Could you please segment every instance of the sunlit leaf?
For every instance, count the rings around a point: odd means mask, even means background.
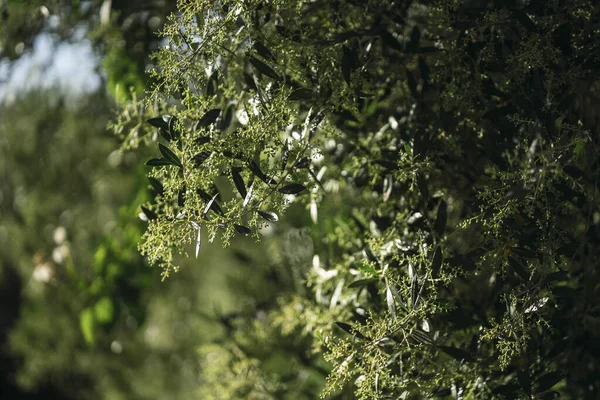
[[[161,154],[164,158],[166,160],[173,165],[183,168],[183,166],[178,156],[170,149],[166,146],[161,143],[159,143],[159,150]]]

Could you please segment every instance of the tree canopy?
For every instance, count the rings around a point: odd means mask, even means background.
[[[220,347],[224,362],[206,364],[207,387],[220,388],[218,398],[308,398],[321,388],[301,384],[309,371],[328,375],[322,395],[329,398],[552,398],[563,393],[579,399],[599,396],[598,241],[600,237],[598,127],[599,4],[584,0],[530,1],[378,1],[345,0],[213,1],[182,1],[162,32],[169,44],[156,52],[147,95],[126,105],[113,125],[128,150],[143,142],[151,144],[156,155],[146,162],[155,196],[141,208],[149,223],[140,248],[150,261],[161,266],[165,277],[177,269],[177,254],[189,251],[201,260],[204,246],[218,236],[226,245],[233,236],[250,235],[259,238],[264,230],[285,222],[284,213],[293,205],[304,206],[310,217],[307,230],[294,233],[313,237],[315,255],[291,266],[294,282],[273,301],[225,320],[233,341]],[[295,348],[298,368],[274,374],[261,348],[275,345]]]

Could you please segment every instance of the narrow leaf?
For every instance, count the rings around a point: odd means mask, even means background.
[[[164,193],[164,189],[162,184],[157,179],[152,177],[148,177],[148,179],[154,191],[157,195],[163,195]]]
[[[157,214],[151,210],[143,206],[141,206],[141,208],[143,212],[149,220],[153,220],[158,218]]]
[[[274,57],[272,52],[262,43],[259,41],[255,41],[254,45],[253,46],[257,53],[265,59],[269,59],[275,61],[275,57]]]
[[[198,153],[193,157],[194,167],[198,168],[210,157],[211,153],[211,152],[206,151],[202,151]]]
[[[162,156],[167,160],[173,165],[175,165],[183,169],[183,165],[182,165],[180,160],[175,153],[166,146],[162,145],[164,144],[159,143],[159,150]]]
[[[254,181],[253,181],[249,188],[247,193],[244,199],[243,206],[242,206],[244,209],[249,202],[251,198],[253,193]]]
[[[241,225],[239,225],[235,224],[234,227],[237,232],[246,236],[252,233],[252,232],[248,227]]]
[[[439,275],[440,268],[442,264],[442,251],[440,246],[438,246],[434,254],[434,255],[431,266],[432,274],[433,278],[437,278]]]
[[[388,309],[393,320],[397,318],[396,310],[396,306],[393,294],[389,287],[387,287],[386,292],[386,300],[388,308]]]
[[[312,98],[314,94],[313,90],[306,88],[299,88],[291,93],[288,97],[288,100],[292,101],[301,100],[307,100],[312,99]]]
[[[310,165],[310,161],[312,161],[307,157],[302,157],[297,160],[298,161],[294,164],[294,168],[298,168],[300,169],[308,167]]]
[[[157,117],[149,119],[146,122],[153,126],[157,128],[168,130],[169,126],[168,124],[168,120],[166,120],[161,116],[162,117]],[[169,117],[170,119],[170,116],[166,116]]]
[[[204,114],[198,121],[197,125],[195,126],[198,128],[205,127],[215,122],[220,114],[222,110],[214,108],[216,109],[211,109]]]
[[[278,216],[274,212],[268,211],[263,211],[257,210],[257,213],[266,220],[270,222],[277,222],[278,220]]]
[[[286,194],[297,194],[306,190],[308,189],[304,186],[300,184],[296,183],[291,183],[277,190],[281,193]]]
[[[437,215],[434,226],[436,233],[441,237],[444,233],[446,227],[447,217],[447,206],[446,202],[442,200],[438,208]]]
[[[221,208],[216,201],[216,197],[217,198],[219,194],[217,192],[210,200],[205,207],[202,217],[205,218],[208,213],[211,209],[215,212],[223,216],[223,212]]]
[[[372,283],[378,282],[380,280],[377,278],[366,278],[368,279],[363,279],[352,282],[351,284],[346,287],[349,288],[354,288],[359,287],[366,286]]]
[[[543,392],[551,388],[559,382],[561,381],[562,377],[561,373],[557,371],[553,371],[540,376],[537,380],[537,386],[536,393]]]
[[[145,165],[152,167],[155,167],[172,165],[172,163],[167,160],[161,158],[159,159],[155,158],[148,161],[147,161]]]
[[[219,77],[218,70],[215,70],[208,79],[206,89],[206,94],[209,98],[210,97],[216,94],[218,87],[218,79]]]
[[[251,56],[250,58],[250,62],[258,71],[267,76],[275,80],[280,80],[280,78],[278,74],[269,66],[255,57]]]
[[[197,236],[195,252],[195,257],[198,258],[199,253],[201,246],[201,230],[200,226],[198,226],[197,231]]]
[[[236,187],[242,198],[245,198],[247,194],[246,188],[245,187],[245,183],[242,176],[241,175],[236,169],[232,168],[231,171],[232,178]]]
[[[276,183],[274,179],[268,177],[264,174],[260,168],[260,167],[254,160],[250,160],[249,163],[249,167],[250,169],[253,173],[255,175],[264,182],[268,184],[274,184]]]
[[[335,322],[336,325],[343,330],[349,334],[363,340],[368,339],[367,337],[362,334],[357,330],[350,325],[346,323],[342,322]]]

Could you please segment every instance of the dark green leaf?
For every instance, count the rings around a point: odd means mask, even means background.
[[[170,118],[170,116],[164,116],[168,118],[166,119],[161,116],[162,117],[157,117],[149,119],[146,122],[153,126],[161,129],[168,130],[169,126],[168,122]]]
[[[407,83],[412,95],[414,98],[418,98],[419,96],[417,84],[417,82],[413,74],[410,70],[407,69],[406,71]]]
[[[257,53],[265,59],[269,59],[273,61],[275,61],[275,57],[274,57],[272,52],[262,43],[259,41],[255,41],[253,46]]]
[[[148,219],[149,220],[153,220],[158,218],[157,214],[151,210],[143,206],[141,206],[142,211]]]
[[[248,164],[249,167],[252,173],[264,182],[268,184],[276,184],[276,181],[272,178],[267,177],[261,170],[259,165],[254,160],[250,160]]]
[[[514,394],[519,390],[519,385],[513,383],[509,383],[509,384],[500,385],[493,389],[492,393],[499,395],[501,395],[505,398],[514,398]]]
[[[252,233],[252,232],[248,227],[241,225],[239,225],[235,224],[234,227],[235,229],[238,233],[246,236]]]
[[[540,393],[545,391],[551,388],[555,385],[562,380],[562,374],[557,371],[553,371],[540,376],[537,380],[537,386],[536,393]]]
[[[414,339],[420,343],[427,345],[431,345],[433,344],[433,340],[432,339],[428,334],[428,333],[420,329],[413,329],[410,336]]]
[[[199,167],[210,157],[211,153],[206,151],[202,151],[198,153],[193,157],[194,166],[197,168]]]
[[[242,176],[241,175],[236,169],[231,169],[232,178],[236,187],[242,198],[245,198],[247,194],[246,188],[245,187],[245,183]]]
[[[219,131],[225,131],[230,125],[233,119],[233,111],[234,107],[231,103],[225,110],[223,114],[222,118],[218,126]]]
[[[278,216],[274,212],[268,211],[263,211],[257,210],[257,213],[266,220],[270,222],[277,222],[278,220]]]
[[[444,233],[446,227],[447,219],[447,206],[446,202],[442,199],[438,208],[436,219],[434,224],[434,228],[437,235],[441,237]]]
[[[345,81],[349,83],[350,81],[352,71],[356,69],[358,65],[358,58],[351,49],[344,45],[342,47],[343,52],[341,65],[342,73],[343,78],[344,77]]]
[[[287,185],[286,185],[277,190],[280,191],[278,192],[285,194],[297,194],[306,190],[308,189],[304,186],[300,184],[296,183],[292,183]]]
[[[520,385],[523,390],[527,395],[531,397],[531,381],[529,375],[527,371],[523,371],[519,370],[517,372],[517,378]]]
[[[366,278],[368,279],[363,279],[355,281],[348,285],[347,288],[353,288],[360,287],[368,285],[372,283],[378,282],[380,280],[377,278]]]
[[[535,24],[528,15],[524,11],[515,9],[513,11],[513,18],[517,19],[529,32],[537,32],[537,27]]]
[[[152,177],[148,177],[148,179],[154,191],[157,195],[162,195],[164,194],[164,190],[163,186],[157,179]]]
[[[280,78],[278,74],[269,66],[255,57],[251,56],[250,58],[250,62],[258,71],[267,76],[275,80],[280,80]]]
[[[177,199],[178,207],[184,207],[185,203],[185,197],[186,191],[185,186],[184,188],[178,191],[178,197]]]
[[[306,88],[299,88],[291,93],[288,97],[288,100],[292,101],[301,100],[307,100],[312,99],[312,98],[314,94],[313,90]]]
[[[181,162],[175,153],[166,146],[162,145],[164,144],[159,143],[159,150],[162,156],[167,160],[173,165],[183,168]]]
[[[210,142],[211,139],[210,136],[201,136],[194,140],[198,145],[202,145],[207,143]]]
[[[433,277],[436,278],[439,276],[440,266],[441,268],[443,256],[442,255],[442,251],[440,246],[438,246],[434,254],[434,255],[431,266],[432,274]]]
[[[309,166],[311,160],[307,157],[302,157],[298,159],[294,166],[294,168],[305,168]]]
[[[380,262],[380,261],[373,253],[370,249],[369,247],[364,247],[363,250],[363,252],[365,256],[368,260],[377,264],[381,263]]]
[[[414,26],[410,36],[410,41],[407,47],[407,50],[411,52],[418,52],[420,46],[421,32],[418,26]]]
[[[346,332],[351,335],[363,340],[368,339],[367,337],[366,337],[357,330],[350,325],[346,323],[342,322],[335,322],[335,323],[338,327]]]
[[[219,77],[218,70],[215,70],[208,79],[206,89],[206,95],[209,97],[215,95],[218,89],[218,83]]]
[[[176,140],[181,136],[181,131],[179,126],[178,119],[175,117],[170,117],[168,121],[168,131],[171,138],[171,139]]]
[[[244,73],[244,81],[249,88],[256,91],[258,90],[253,76],[247,73]]]
[[[527,272],[525,268],[521,263],[520,261],[513,257],[508,256],[509,265],[520,277],[526,281],[528,281],[530,276]]]
[[[148,161],[147,161],[145,165],[152,167],[155,167],[172,165],[172,163],[167,160],[161,158],[159,159],[155,158]]]
[[[474,362],[475,360],[472,355],[464,350],[455,347],[445,346],[438,346],[438,348],[453,358],[459,361]]]
[[[214,108],[216,109],[211,109],[204,114],[199,120],[196,126],[198,128],[207,126],[215,122],[220,114],[222,110]]]
[[[390,161],[379,159],[381,160],[375,160],[374,162],[379,165],[389,170],[393,170],[398,169],[398,164],[395,163]]]
[[[423,57],[419,56],[418,61],[419,70],[423,84],[423,88],[424,88],[428,85],[429,79],[429,72],[430,72],[425,60]]]

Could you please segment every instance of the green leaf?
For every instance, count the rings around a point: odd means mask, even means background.
[[[181,136],[181,132],[179,127],[178,120],[176,117],[171,116],[168,120],[168,131],[170,136],[172,140],[176,140],[177,139]]]
[[[154,191],[157,195],[163,195],[164,193],[164,189],[162,184],[157,179],[152,177],[148,177],[148,179]]]
[[[279,80],[281,79],[277,73],[269,66],[255,57],[251,56],[250,58],[250,62],[258,71],[267,76],[275,80]]]
[[[420,329],[412,329],[410,337],[412,338],[418,342],[422,344],[428,345],[432,345],[433,344],[433,340],[432,339],[428,334],[428,333]]]
[[[435,231],[440,238],[443,235],[446,227],[447,219],[447,206],[446,201],[442,200],[438,208],[437,215],[434,225]]]
[[[310,89],[306,88],[299,88],[291,93],[288,97],[288,100],[292,101],[303,100],[308,100],[312,99],[314,95],[314,91]]]
[[[212,153],[207,151],[202,151],[198,153],[193,157],[194,167],[198,168],[209,158]]]
[[[275,58],[273,54],[264,44],[259,41],[255,41],[253,46],[257,53],[265,59],[269,59],[275,62]]]
[[[244,201],[242,206],[244,209],[251,199],[253,192],[254,185],[254,181],[253,180],[244,199]]]
[[[94,328],[95,327],[94,314],[92,309],[88,307],[83,310],[82,311],[79,316],[80,329],[87,344],[89,345],[93,345],[95,341]]]
[[[218,130],[221,131],[226,131],[229,126],[230,126],[232,121],[233,121],[233,114],[234,104],[229,104],[231,105],[227,106],[222,115],[223,115],[218,126]]]
[[[205,207],[202,217],[205,218],[208,213],[211,209],[212,205],[215,201],[218,195],[219,194],[215,194],[208,202]]]
[[[363,340],[368,339],[367,337],[362,334],[357,330],[350,325],[346,323],[342,322],[338,322],[336,321],[335,323],[338,327],[346,332],[351,335]]]
[[[438,246],[434,254],[434,255],[431,266],[432,274],[433,277],[436,278],[439,276],[440,266],[441,268],[443,258],[442,253],[441,247],[439,246]]]
[[[175,153],[166,146],[160,143],[159,144],[159,150],[162,156],[167,160],[173,165],[183,168],[183,165],[182,165],[180,160]]]
[[[529,375],[527,371],[518,370],[517,373],[517,378],[520,385],[524,392],[530,397],[531,397],[531,381]]]
[[[234,227],[235,229],[238,233],[246,236],[252,233],[251,229],[245,226],[241,225],[234,224]]]
[[[351,49],[344,45],[342,47],[343,52],[341,64],[342,75],[345,81],[349,84],[350,80],[352,71],[356,69],[358,65],[358,58]]]
[[[112,300],[106,296],[98,300],[94,306],[94,312],[95,320],[101,324],[105,324],[110,323],[113,319],[114,309]]]
[[[218,70],[215,70],[208,79],[206,89],[206,94],[209,98],[210,97],[215,95],[218,89],[218,83],[219,77]]]
[[[375,283],[379,281],[379,278],[368,278],[366,279],[361,279],[353,282],[346,287],[349,288],[353,288],[366,286],[370,284]]]
[[[294,164],[294,168],[298,168],[299,169],[305,168],[309,166],[311,161],[308,157],[302,157],[297,160],[298,161]]]
[[[459,361],[474,362],[475,360],[472,355],[464,350],[455,347],[445,346],[438,346],[438,350],[439,349],[453,358]]]
[[[158,159],[157,157],[146,162],[145,165],[152,167],[155,167],[172,165],[172,163],[167,160],[162,158]]]
[[[368,260],[377,264],[380,264],[380,261],[374,254],[370,249],[370,248],[366,246],[363,248],[363,252],[365,256]]]
[[[158,218],[157,214],[151,210],[143,206],[141,206],[142,211],[146,216],[148,219],[149,220],[153,220]]]
[[[216,121],[222,110],[214,108],[216,109],[211,109],[204,113],[204,114],[198,121],[196,128],[199,128],[208,126]]]
[[[250,160],[248,164],[249,167],[251,171],[256,176],[264,182],[268,184],[276,184],[275,180],[266,176],[261,170],[259,165],[254,160]]]
[[[231,171],[232,178],[237,189],[242,198],[245,198],[247,194],[246,188],[245,187],[245,183],[240,173],[234,168],[232,168]]]
[[[277,222],[279,218],[278,217],[274,212],[268,211],[263,211],[257,210],[257,213],[266,220],[270,222]]]
[[[413,74],[410,70],[407,69],[406,71],[407,83],[412,95],[414,98],[418,98],[419,96],[417,84],[417,82]]]
[[[300,184],[296,183],[292,183],[287,185],[286,185],[277,190],[280,191],[278,192],[285,194],[297,194],[306,190],[308,189],[304,186]]]
[[[562,380],[562,374],[557,371],[553,371],[540,376],[537,380],[537,386],[536,393],[540,393],[545,391],[551,388]]]
[[[169,118],[165,119],[162,115],[161,117],[157,117],[149,119],[146,122],[153,126],[158,128],[161,129],[168,130],[169,128],[168,120],[170,119],[170,116],[165,116]]]

